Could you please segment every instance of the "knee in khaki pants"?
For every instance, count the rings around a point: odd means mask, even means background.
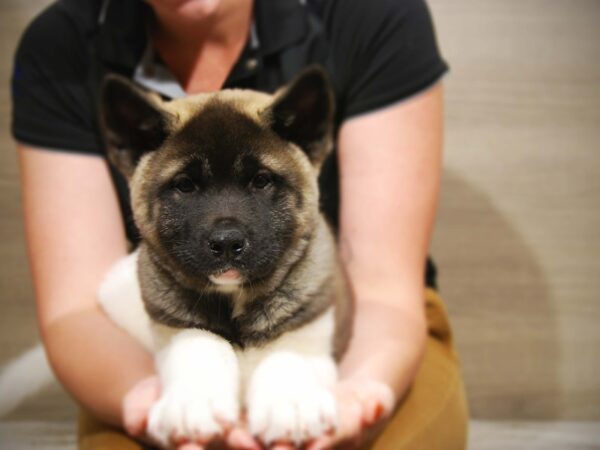
[[[458,359],[453,347],[451,331],[446,310],[439,296],[435,291],[428,289],[426,295],[426,308],[429,336],[423,361],[411,388],[381,435],[369,448],[375,450],[465,450],[467,441],[468,411]],[[80,450],[144,450],[143,446],[116,429],[103,425],[86,412],[82,412],[79,419],[79,430],[78,441]]]
[[[78,450],[142,450],[145,448],[127,435],[119,429],[110,427],[100,422],[87,412],[82,410],[80,413],[78,421]]]

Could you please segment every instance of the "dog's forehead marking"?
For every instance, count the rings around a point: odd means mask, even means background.
[[[171,164],[174,170],[163,170],[162,173],[173,173],[181,169],[192,159],[200,158],[204,160],[207,171],[217,176],[224,176],[261,166],[277,172],[283,171],[291,165],[297,165],[292,151],[288,150],[289,143],[284,142],[273,133],[259,113],[269,104],[255,102],[249,105],[233,93],[225,91],[226,95],[214,96],[202,104],[174,134],[169,143],[169,160],[178,160],[177,164]],[[257,98],[264,100],[270,97],[261,94]]]
[[[279,139],[270,131],[264,111],[271,105],[274,97],[263,93],[245,90],[224,90],[216,93],[199,94],[165,103],[165,107],[175,118],[173,132],[161,150],[156,153],[152,171],[154,177],[166,181],[187,168],[191,163],[200,161],[203,172],[208,176],[228,177],[248,171],[248,155],[252,156],[251,167],[260,166],[277,173],[291,173],[297,180],[297,171],[310,176],[310,166],[301,151],[294,151],[287,147],[292,145]]]
[[[241,111],[234,105],[213,99],[200,111],[190,118],[174,138],[177,147],[185,153],[191,153],[203,155],[207,160],[210,173],[217,178],[225,178],[231,176],[237,167],[243,162],[240,158],[249,153],[258,154],[266,139],[266,131],[262,125],[243,111]]]

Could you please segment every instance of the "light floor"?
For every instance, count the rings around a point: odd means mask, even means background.
[[[472,421],[469,445],[469,450],[592,450],[600,448],[600,428],[597,423],[581,422],[566,422],[556,423],[477,421]],[[75,450],[76,446],[74,421],[62,421],[40,422],[30,421],[0,422],[0,448],[8,450]]]

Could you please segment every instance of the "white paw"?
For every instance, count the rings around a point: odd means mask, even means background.
[[[336,402],[332,390],[335,379],[335,366],[329,358],[307,358],[291,353],[279,353],[269,357],[259,365],[252,377],[247,400],[249,431],[267,445],[279,441],[292,441],[298,445],[306,441],[323,435],[337,426]]]
[[[189,440],[197,442],[206,442],[215,437],[223,434],[227,428],[236,422],[238,418],[238,401],[233,391],[227,392],[219,386],[212,386],[213,389],[207,387],[203,389],[192,389],[172,388],[165,392],[157,403],[151,408],[148,419],[147,434],[165,447],[183,440]]]
[[[163,389],[162,398],[150,409],[147,431],[150,436],[166,447],[184,440],[189,440],[204,443],[217,435],[222,435],[226,429],[237,421],[239,414],[239,371],[236,357],[231,345],[223,339],[207,331],[192,329],[185,329],[172,336],[167,346],[157,356],[157,364]]]

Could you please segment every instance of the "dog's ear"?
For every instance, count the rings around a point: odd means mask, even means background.
[[[108,149],[108,156],[115,166],[128,178],[132,175],[139,160],[147,152],[155,150],[160,147],[170,132],[172,120],[171,115],[161,107],[162,100],[157,95],[146,92],[125,78],[117,75],[111,74],[106,77],[101,88],[100,101],[100,119]]]
[[[334,104],[333,89],[325,70],[317,66],[312,66],[305,70],[289,84],[276,93],[273,103],[264,112],[272,128],[279,136],[296,144],[304,150],[313,164],[319,166],[323,161],[332,147]]]

